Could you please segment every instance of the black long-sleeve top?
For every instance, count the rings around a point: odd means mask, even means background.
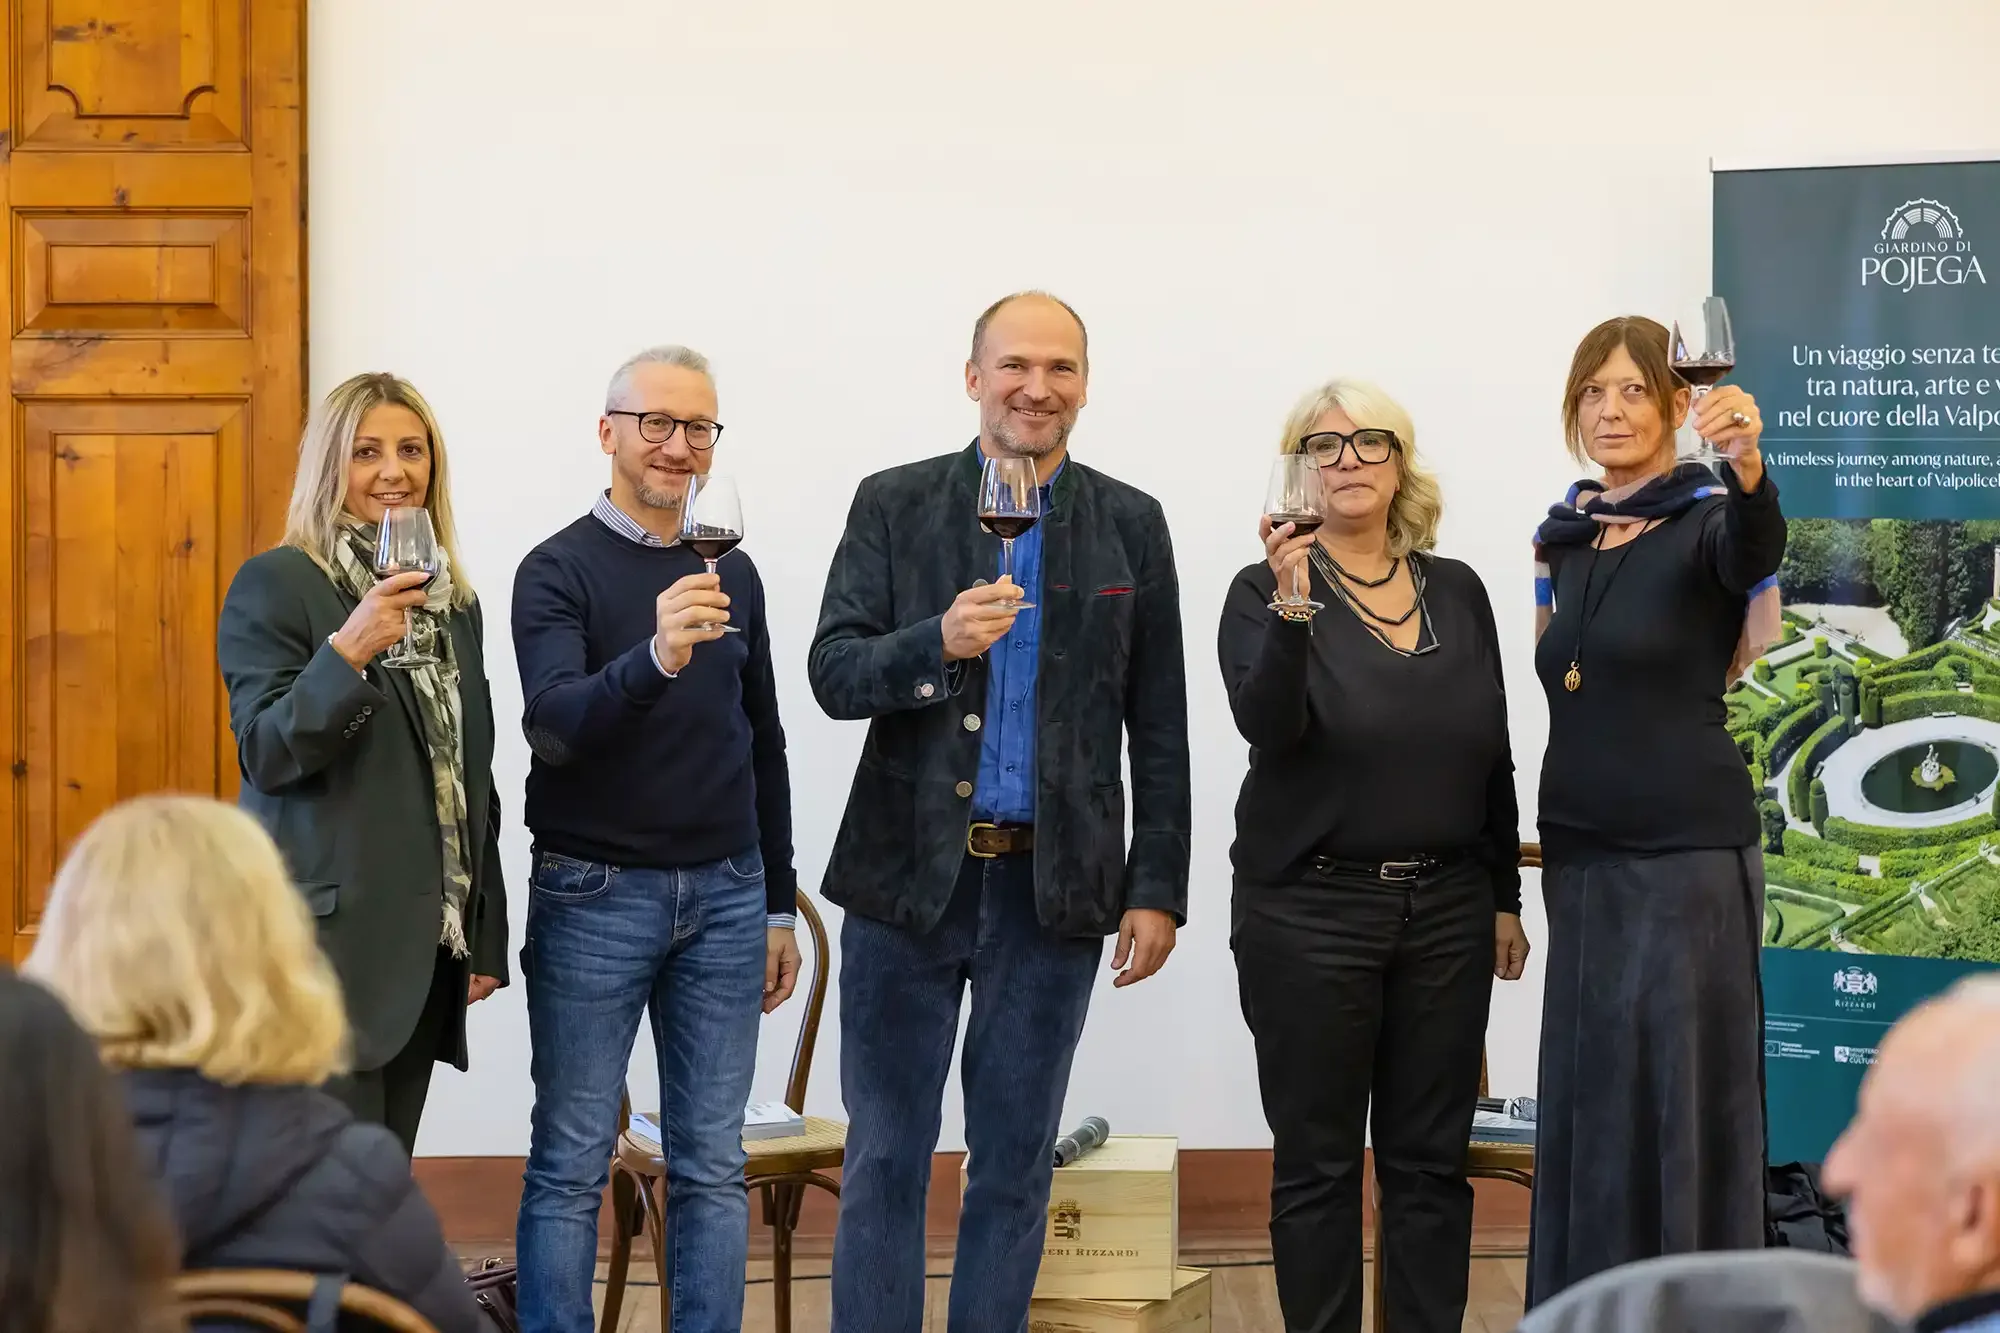
[[[1242,569],[1227,593],[1218,634],[1218,658],[1237,728],[1251,746],[1250,767],[1239,793],[1232,861],[1238,883],[1286,883],[1305,877],[1316,855],[1356,861],[1399,860],[1417,855],[1472,854],[1490,868],[1497,912],[1520,911],[1518,814],[1497,630],[1486,590],[1474,570],[1460,561],[1420,555],[1427,578],[1426,605],[1438,647],[1407,657],[1382,644],[1337,597],[1320,588],[1316,598],[1328,604],[1310,623],[1291,622],[1268,609],[1276,579],[1262,561]]]
[[[1788,536],[1775,485],[1767,474],[1756,493],[1743,493],[1731,469],[1723,469],[1727,495],[1705,498],[1621,547],[1599,552],[1587,546],[1552,547],[1544,551],[1554,588],[1555,611],[1536,648],[1536,668],[1549,702],[1549,740],[1541,777],[1538,820],[1546,856],[1572,861],[1686,850],[1747,847],[1759,841],[1760,827],[1745,759],[1726,729],[1725,680],[1743,627],[1748,592],[1779,569]],[[1571,693],[1562,679],[1576,661],[1582,687]],[[1589,610],[1581,610],[1587,579]]]

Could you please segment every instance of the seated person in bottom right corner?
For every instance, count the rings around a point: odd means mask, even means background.
[[[1851,1243],[1859,1268],[1859,1292],[1870,1305],[1922,1333],[2000,1333],[2000,976],[1981,975],[1908,1013],[1887,1035],[1862,1088],[1857,1114],[1826,1160],[1823,1175],[1828,1190],[1846,1196]]]
[[[247,814],[207,798],[155,795],[115,807],[85,830],[56,876],[36,946],[23,970],[62,998],[124,1084],[142,1163],[153,1173],[176,1221],[184,1270],[265,1268],[340,1275],[410,1304],[442,1333],[482,1333],[486,1326],[397,1138],[386,1128],[363,1124],[318,1086],[344,1066],[351,1039],[338,983],[316,940],[312,918],[267,833]]]

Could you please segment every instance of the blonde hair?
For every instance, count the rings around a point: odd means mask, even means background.
[[[474,592],[461,557],[449,499],[447,454],[441,430],[431,406],[409,382],[389,373],[373,372],[354,376],[332,390],[313,413],[301,437],[297,467],[282,544],[303,550],[324,568],[330,565],[348,490],[349,469],[355,438],[368,411],[383,405],[403,406],[418,416],[426,429],[431,457],[426,504],[438,542],[449,559],[454,607],[463,609],[474,601]]]
[[[1434,549],[1443,508],[1442,491],[1435,477],[1423,466],[1417,450],[1414,424],[1404,407],[1377,386],[1358,379],[1342,378],[1329,381],[1301,396],[1285,422],[1280,443],[1280,454],[1295,454],[1320,417],[1335,408],[1348,417],[1357,429],[1385,429],[1393,432],[1402,446],[1391,455],[1398,469],[1399,487],[1388,508],[1387,527],[1390,555],[1398,557]]]
[[[97,1042],[107,1064],[122,1068],[192,1068],[220,1084],[318,1084],[349,1067],[349,1030],[338,980],[318,944],[312,919],[271,838],[251,816],[211,798],[166,795],[142,797],[113,807],[85,830],[57,872],[36,945],[23,970],[55,990]]]

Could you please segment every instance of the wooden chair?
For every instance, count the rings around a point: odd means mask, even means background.
[[[747,1141],[746,1186],[761,1196],[763,1219],[773,1236],[773,1301],[776,1333],[790,1333],[792,1244],[807,1186],[816,1186],[838,1197],[839,1184],[823,1172],[839,1169],[844,1159],[845,1123],[807,1116],[803,1134]],[[643,1227],[653,1251],[659,1283],[662,1333],[669,1333],[668,1284],[665,1272],[663,1203],[665,1166],[662,1156],[630,1134],[630,1096],[621,1099],[620,1128],[611,1174],[615,1229],[600,1331],[612,1333],[618,1326],[631,1251],[636,1236]],[[797,910],[811,938],[811,956],[806,961],[806,1004],[784,1100],[794,1112],[803,1113],[808,1081],[829,980],[830,949],[824,923],[804,890],[797,892]]]
[[[1520,1185],[1533,1193],[1535,1150],[1531,1144],[1473,1141],[1468,1146],[1466,1173],[1469,1179],[1497,1179]],[[1374,1294],[1372,1316],[1373,1333],[1388,1333],[1385,1298],[1388,1255],[1382,1224],[1380,1184],[1371,1167],[1371,1193],[1375,1209]],[[1540,845],[1525,842],[1521,847],[1520,867],[1539,869],[1542,863]],[[1487,1062],[1483,1052],[1478,1094],[1482,1097],[1489,1095]]]
[[[279,1333],[307,1333],[308,1323],[291,1307],[306,1308],[323,1278],[319,1275],[289,1270],[199,1270],[178,1275],[173,1286],[177,1309],[192,1329],[201,1320],[237,1320]],[[429,1321],[400,1299],[349,1281],[341,1286],[338,1305],[340,1312],[367,1319],[391,1333],[439,1333]]]

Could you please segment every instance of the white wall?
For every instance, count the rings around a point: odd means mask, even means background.
[[[812,703],[802,671],[825,569],[854,484],[868,471],[963,445],[976,429],[959,377],[972,316],[992,297],[1029,284],[1062,292],[1090,321],[1094,372],[1076,455],[1159,496],[1173,525],[1184,589],[1196,782],[1192,919],[1166,972],[1140,988],[1098,996],[1072,1085],[1069,1110],[1209,1148],[1267,1144],[1226,941],[1231,804],[1246,761],[1214,671],[1213,627],[1226,580],[1258,553],[1253,530],[1277,426],[1297,393],[1335,371],[1375,376],[1409,405],[1449,501],[1442,548],[1483,572],[1501,618],[1524,810],[1530,813],[1546,716],[1532,672],[1527,535],[1568,477],[1555,419],[1569,349],[1596,319],[1631,310],[1669,317],[1707,293],[1710,158],[1789,161],[1991,147],[2000,117],[2000,7],[1987,0],[1762,0],[1675,25],[1660,6],[1589,0],[1432,4],[1025,0],[1010,3],[598,0],[340,0],[311,7],[311,344],[314,393],[361,369],[391,368],[415,380],[439,408],[454,454],[470,571],[486,596],[495,704],[504,720],[520,711],[505,606],[516,560],[585,508],[608,474],[592,433],[607,373],[641,344],[686,340],[715,358],[728,437],[716,464],[745,476],[751,551],[770,586],[803,881],[816,887],[864,728],[827,721]],[[523,1153],[530,1096],[525,1010],[518,985],[473,1011],[471,1074],[440,1070],[420,1146],[427,1155]],[[1533,1089],[1541,955],[1525,980],[1497,992],[1490,1039],[1496,1090]],[[778,1095],[799,1007],[770,1019],[757,1093]],[[515,821],[528,755],[517,729],[503,723],[497,780]],[[838,1035],[829,1013],[810,1109],[837,1114]],[[505,839],[517,942],[525,905],[526,834],[513,822]],[[960,1143],[955,1085],[944,1147]],[[1530,883],[1529,928],[1545,935]]]

